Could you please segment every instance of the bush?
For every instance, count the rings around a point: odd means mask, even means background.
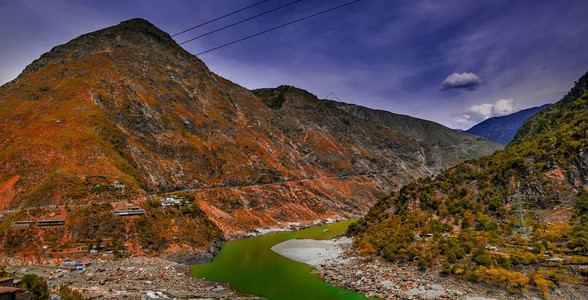
[[[452,250],[448,250],[446,253],[446,257],[448,262],[451,263],[456,263],[457,259],[457,258],[455,254]]]
[[[473,257],[474,261],[479,265],[483,266],[488,267],[492,265],[492,258],[490,254],[484,249],[479,249],[475,251],[474,250]]]
[[[148,199],[147,202],[147,207],[152,208],[160,208],[161,206],[161,201],[157,199]]]
[[[22,277],[21,283],[22,287],[27,290],[33,300],[43,300],[50,299],[50,295],[49,288],[45,279],[34,274],[27,274]]]
[[[452,266],[449,262],[445,261],[442,264],[442,268],[441,273],[446,275],[451,273],[452,271]]]
[[[421,256],[418,260],[417,263],[418,268],[420,271],[424,271],[428,269],[429,265],[429,264],[425,258]]]
[[[547,298],[549,297],[549,288],[554,288],[556,287],[555,283],[549,280],[545,279],[543,275],[538,273],[533,276],[532,277],[533,282],[537,288],[541,291],[544,297]]]
[[[59,289],[59,295],[61,299],[62,300],[83,300],[83,297],[81,292],[74,290],[72,290],[69,286],[62,284]]]

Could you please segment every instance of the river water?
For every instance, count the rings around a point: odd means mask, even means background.
[[[355,219],[296,231],[275,233],[239,240],[231,241],[222,246],[220,251],[211,263],[191,267],[191,275],[218,282],[229,283],[232,288],[247,294],[257,295],[270,299],[369,299],[362,295],[342,288],[332,286],[323,281],[318,275],[312,273],[312,267],[283,257],[273,252],[270,248],[274,245],[294,238],[324,240],[331,239],[343,232]]]

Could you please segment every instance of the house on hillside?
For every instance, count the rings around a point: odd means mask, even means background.
[[[0,278],[0,286],[3,287],[14,287],[14,278],[12,277],[3,277],[5,278]]]
[[[65,224],[65,219],[48,219],[46,220],[41,220],[36,222],[37,226],[41,227],[60,226],[64,226]]]
[[[123,182],[117,181],[113,181],[112,184],[113,187],[117,189],[123,190],[123,192],[126,186]]]
[[[175,197],[167,197],[162,200],[161,199],[161,203],[162,207],[165,207],[173,205],[181,205],[183,201],[182,200]]]
[[[193,201],[182,196],[177,195],[174,195],[166,197],[160,201],[163,208],[170,206],[179,206],[186,205],[190,204]]]
[[[11,228],[28,228],[35,225],[37,223],[34,221],[15,221],[17,222],[12,222],[10,225]]]
[[[131,203],[128,203],[117,206],[115,209],[114,214],[122,217],[123,216],[134,216],[143,215],[146,213],[145,210]]]
[[[7,277],[3,278],[0,278],[0,300],[7,300],[26,299],[26,295],[24,290],[15,287],[14,281],[14,277]]]
[[[13,287],[4,287],[0,286],[0,300],[10,300],[27,299],[26,296],[25,291],[19,288]]]

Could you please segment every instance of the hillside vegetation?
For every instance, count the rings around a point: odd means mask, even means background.
[[[378,202],[365,217],[349,229],[357,236],[356,245],[362,252],[380,255],[391,261],[416,263],[422,269],[431,268],[466,279],[490,283],[505,287],[514,292],[533,286],[538,287],[546,296],[551,288],[564,283],[585,283],[588,274],[583,266],[588,262],[588,154],[585,149],[588,138],[588,74],[585,74],[562,100],[538,113],[524,123],[513,142],[503,150],[489,156],[465,162],[433,177],[416,180]]]

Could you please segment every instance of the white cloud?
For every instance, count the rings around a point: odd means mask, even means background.
[[[448,75],[445,79],[441,84],[440,89],[442,90],[457,89],[461,89],[474,90],[483,83],[481,78],[477,75],[473,73],[463,72],[465,73],[455,73]]]
[[[500,99],[495,103],[494,107],[494,111],[495,115],[505,115],[514,112],[514,100],[512,99]]]
[[[472,106],[465,110],[459,113],[453,115],[453,118],[456,123],[466,126],[470,126],[478,123],[492,117],[501,116],[507,115],[515,112],[515,104],[513,99],[498,99],[494,104],[488,103],[477,105]]]

